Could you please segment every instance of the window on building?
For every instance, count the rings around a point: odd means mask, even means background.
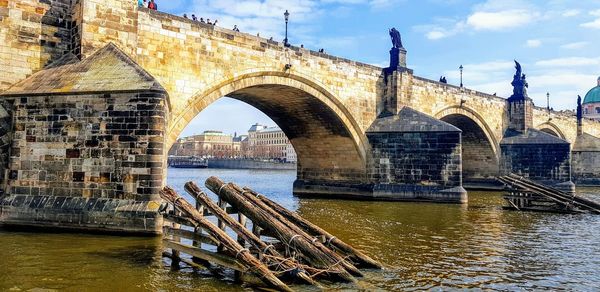
[[[596,113],[600,114],[600,107],[596,107]]]

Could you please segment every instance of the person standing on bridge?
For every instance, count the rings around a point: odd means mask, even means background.
[[[154,0],[150,0],[150,3],[148,4],[148,8],[153,10],[157,10],[157,5]]]

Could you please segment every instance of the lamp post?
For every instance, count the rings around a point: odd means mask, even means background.
[[[290,45],[288,42],[288,22],[290,13],[289,13],[287,9],[284,14],[285,22],[286,26],[285,33],[284,45],[285,47],[289,47]]]
[[[548,121],[552,120],[551,119],[550,112],[549,99],[550,95],[548,91],[546,95],[547,99],[547,107]]]
[[[463,85],[463,70],[464,68],[461,64],[459,68],[460,72],[460,86],[462,89]]]

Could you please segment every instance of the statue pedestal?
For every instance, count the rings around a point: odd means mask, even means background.
[[[402,48],[392,48],[390,51],[390,68],[395,68],[402,67],[406,68],[406,55],[407,53],[406,49]]]

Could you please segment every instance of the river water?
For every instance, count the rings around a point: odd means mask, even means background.
[[[501,192],[469,192],[469,204],[461,205],[393,202],[378,202],[295,198],[291,193],[295,171],[192,169],[169,169],[168,183],[183,193],[182,186],[186,181],[193,180],[201,183],[210,175],[251,187],[289,208],[296,210],[303,216],[340,238],[391,267],[384,271],[368,271],[357,285],[337,284],[327,287],[337,290],[448,290],[475,288],[490,290],[590,290],[600,290],[600,216],[516,212],[503,210]],[[0,231],[0,291],[182,291],[192,289],[203,291],[235,291],[243,289],[237,284],[212,278],[209,274],[186,269],[171,272],[168,260],[161,258],[160,238],[138,238],[73,234],[52,234]],[[588,188],[580,191],[600,200],[600,189]],[[294,286],[300,290],[315,290],[309,287]]]

